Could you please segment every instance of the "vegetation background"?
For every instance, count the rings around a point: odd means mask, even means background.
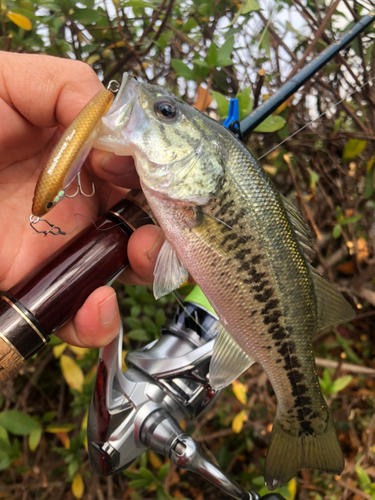
[[[304,471],[281,490],[286,499],[375,499],[375,358],[375,271],[374,246],[375,172],[375,68],[374,31],[372,27],[315,76],[245,141],[283,194],[295,203],[309,224],[316,239],[314,264],[350,301],[359,313],[353,322],[322,332],[314,341],[323,392],[333,412],[347,463],[341,478],[315,471]],[[81,60],[92,66],[105,84],[129,71],[146,82],[162,84],[195,106],[217,118],[226,117],[229,96],[239,96],[242,119],[368,11],[366,0],[331,0],[328,5],[322,0],[122,0],[1,0],[1,25],[0,48],[5,51],[39,53]],[[197,500],[223,499],[227,496],[199,477],[177,469],[163,458],[147,452],[125,472],[105,479],[90,474],[85,439],[87,412],[96,371],[97,351],[71,347],[56,340],[27,365],[19,378],[7,385],[8,398],[0,398],[0,498],[10,500],[88,499],[92,500],[189,498]],[[257,364],[229,388],[198,424],[186,422],[186,429],[196,437],[220,466],[247,489],[256,489],[264,495],[263,464],[276,407],[274,394],[261,368]],[[132,350],[157,337],[161,325],[176,307],[171,296],[156,302],[147,288],[117,286],[126,332],[124,350]]]

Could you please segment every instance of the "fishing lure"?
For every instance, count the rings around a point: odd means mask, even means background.
[[[108,111],[112,103],[114,96],[110,90],[102,89],[88,103],[65,131],[58,143],[54,148],[46,165],[41,172],[36,185],[32,207],[32,223],[38,222],[33,217],[40,218],[52,209],[66,194],[67,189],[79,172],[101,129],[102,125],[101,119]]]

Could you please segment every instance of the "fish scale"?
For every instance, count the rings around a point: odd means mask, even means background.
[[[155,268],[154,294],[158,298],[186,280],[186,268],[202,289],[219,317],[220,326],[214,347],[209,376],[212,385],[219,388],[227,385],[244,371],[254,360],[260,363],[266,372],[277,398],[277,411],[265,465],[265,478],[268,489],[273,489],[285,483],[303,468],[314,468],[338,474],[343,470],[343,458],[331,415],[320,390],[311,339],[322,328],[353,317],[353,311],[342,295],[321,278],[311,266],[301,247],[307,248],[311,241],[307,227],[296,209],[278,193],[268,176],[243,144],[230,131],[159,87],[140,83],[126,76],[112,109],[103,120],[105,127],[95,146],[107,151],[133,155],[145,196],[166,237]]]

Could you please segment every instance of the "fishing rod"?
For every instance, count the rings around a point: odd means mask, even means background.
[[[238,135],[245,137],[252,131],[283,103],[291,96],[342,50],[346,47],[368,27],[375,21],[375,9],[372,10],[358,22],[338,40],[330,45],[314,59],[283,85],[280,89],[246,117],[239,122],[239,126]]]

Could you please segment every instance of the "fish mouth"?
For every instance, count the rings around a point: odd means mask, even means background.
[[[127,125],[131,117],[133,107],[138,98],[140,84],[135,77],[131,76],[127,73],[125,73],[120,87],[117,94],[114,102],[109,112],[102,120],[103,124],[112,130],[122,130],[127,127]]]
[[[94,147],[101,150],[113,152],[119,155],[129,155],[130,140],[129,136],[137,127],[143,118],[139,108],[136,104],[138,101],[141,84],[136,78],[126,73],[124,73],[121,85],[114,101],[107,115],[102,118],[103,127],[95,142]],[[137,112],[132,112],[136,106]]]

